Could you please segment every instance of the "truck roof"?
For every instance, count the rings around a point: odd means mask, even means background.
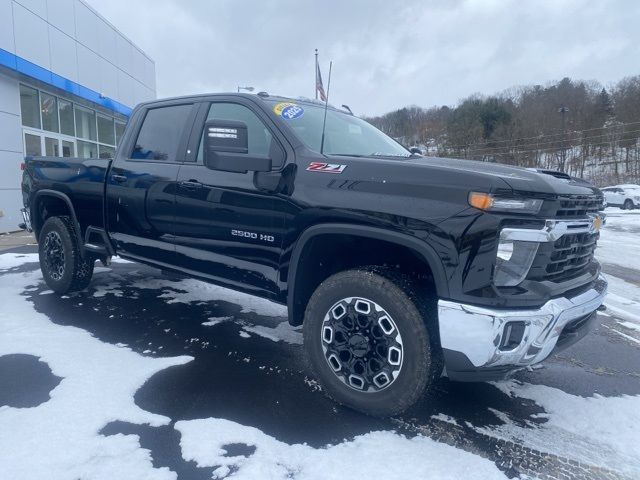
[[[303,97],[296,98],[276,95],[271,95],[266,92],[259,92],[259,94],[231,92],[220,92],[216,93],[210,93],[196,94],[181,96],[169,97],[142,102],[137,106],[144,106],[182,100],[204,100],[217,97],[240,97],[255,100],[283,102],[287,102],[325,107],[325,103],[319,100]],[[338,108],[328,103],[328,108],[347,114],[352,113],[344,109]]]

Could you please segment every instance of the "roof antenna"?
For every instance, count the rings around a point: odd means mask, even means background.
[[[325,137],[326,119],[327,115],[328,103],[330,91],[331,78],[332,66],[332,62],[331,60],[329,71],[327,88],[325,104],[323,124],[320,153],[323,154]]]

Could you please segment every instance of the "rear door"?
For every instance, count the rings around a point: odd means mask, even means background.
[[[180,163],[184,160],[188,136],[194,118],[195,110],[193,103],[172,103],[152,107],[137,112],[131,124],[140,126],[136,132],[130,132],[119,152],[107,179],[107,225],[118,250],[125,256],[171,266],[175,263],[174,228],[176,181]],[[142,122],[135,120],[142,117]]]
[[[258,188],[261,176],[279,176],[285,165],[286,142],[265,114],[249,102],[236,99],[222,100],[202,105],[191,136],[190,148],[194,157],[180,167],[176,192],[176,248],[178,264],[184,269],[228,286],[265,296],[272,296],[277,290],[277,273],[279,265],[285,210],[285,199],[274,191]],[[273,172],[230,172],[208,169],[203,162],[202,144],[204,121],[213,119],[239,121],[247,125],[249,154],[263,155],[272,157]]]

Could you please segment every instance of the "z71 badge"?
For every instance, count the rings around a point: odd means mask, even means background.
[[[341,174],[345,169],[348,165],[338,164],[332,164],[320,162],[311,162],[306,169],[307,171],[311,171],[328,173]]]

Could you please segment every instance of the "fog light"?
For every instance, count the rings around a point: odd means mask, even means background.
[[[502,337],[500,344],[499,349],[503,351],[508,351],[513,350],[519,346],[522,341],[524,335],[526,324],[522,321],[512,321],[505,324]]]

